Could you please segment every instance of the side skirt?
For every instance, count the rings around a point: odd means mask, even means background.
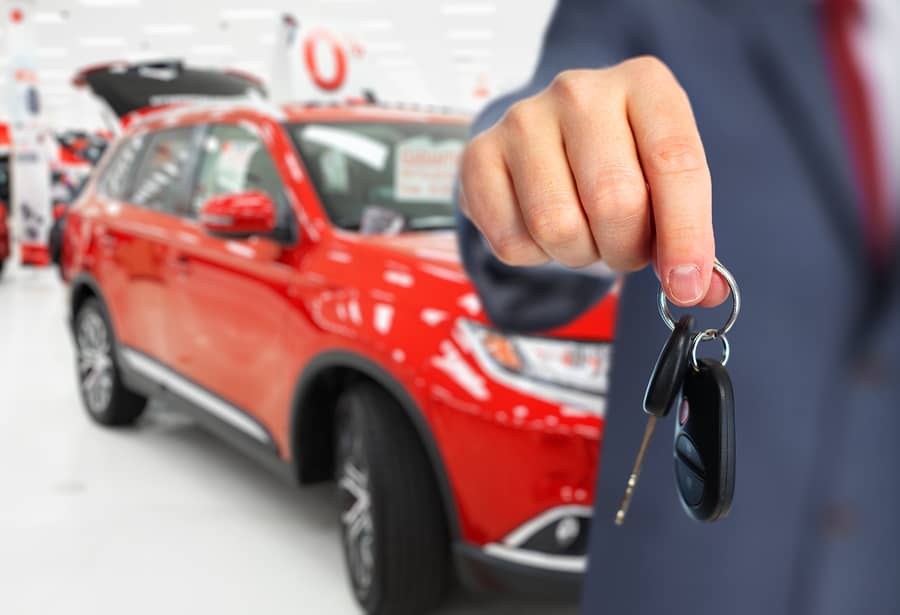
[[[298,483],[294,465],[280,457],[274,439],[266,428],[246,411],[234,405],[149,356],[128,346],[119,345],[117,352],[117,365],[124,381],[128,387],[149,397],[160,399],[168,406],[190,417],[201,426],[269,469],[282,478],[294,484]]]

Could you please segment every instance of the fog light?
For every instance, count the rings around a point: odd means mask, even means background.
[[[555,537],[558,547],[563,550],[569,548],[578,539],[580,532],[580,522],[574,517],[568,516],[561,519],[557,524],[555,530]]]

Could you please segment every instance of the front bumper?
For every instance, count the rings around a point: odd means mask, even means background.
[[[551,509],[523,524],[500,541],[478,546],[462,542],[455,547],[460,577],[465,585],[476,590],[493,590],[535,597],[570,600],[577,600],[580,595],[581,584],[587,565],[588,538],[593,510],[587,506],[566,505]]]
[[[556,601],[576,603],[580,599],[583,576],[583,571],[551,569],[513,561],[509,559],[499,557],[489,549],[485,549],[469,544],[456,543],[453,548],[457,571],[460,581],[467,589],[484,592],[495,592]]]

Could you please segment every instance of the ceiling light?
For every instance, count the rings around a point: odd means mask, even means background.
[[[128,6],[136,6],[140,4],[140,0],[79,0],[82,5],[90,7],[105,7]]]
[[[467,63],[458,63],[454,64],[454,68],[460,73],[486,73],[490,72],[488,65],[482,62],[469,62]]]
[[[149,35],[187,35],[192,34],[195,30],[193,26],[185,23],[181,24],[176,23],[174,24],[152,24],[144,26],[143,31]]]
[[[78,40],[81,47],[114,47],[123,46],[126,44],[126,40],[122,37],[80,37]]]
[[[226,9],[221,12],[222,18],[228,20],[259,20],[274,19],[278,14],[274,9],[258,8],[235,8],[231,9]]]
[[[381,58],[377,60],[378,67],[387,68],[400,68],[415,67],[416,65],[415,61],[411,58],[407,57],[396,57],[394,58]]]
[[[61,24],[66,22],[62,12],[58,11],[41,11],[35,13],[32,18],[32,22],[38,24]]]
[[[492,50],[484,48],[472,48],[470,49],[454,49],[451,53],[454,58],[484,58],[492,56]]]
[[[63,47],[39,47],[36,51],[36,55],[40,57],[66,57],[69,53],[67,48]]]
[[[368,31],[366,32],[389,30],[393,28],[393,22],[388,19],[377,19],[375,20],[365,21],[360,23],[358,27],[361,31]]]
[[[55,84],[53,85],[45,85],[40,87],[41,93],[47,95],[67,95],[73,92],[71,86],[64,84]]]
[[[448,31],[447,38],[451,40],[492,40],[494,37],[494,32],[489,29],[454,29]]]
[[[66,80],[73,76],[73,72],[71,71],[59,69],[39,69],[38,74],[39,78],[44,81],[61,79],[62,80]]]
[[[399,41],[388,41],[386,42],[375,42],[365,43],[364,47],[367,52],[376,53],[383,53],[402,52],[406,50],[406,45]]]
[[[234,48],[229,45],[223,45],[210,44],[206,45],[195,45],[190,48],[190,53],[198,55],[229,55],[234,53]]]
[[[441,6],[441,12],[445,15],[486,15],[496,13],[496,6],[492,3],[448,3]]]

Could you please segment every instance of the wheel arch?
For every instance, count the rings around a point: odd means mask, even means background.
[[[427,454],[440,494],[451,539],[456,542],[461,535],[457,510],[448,475],[439,449],[423,412],[398,380],[385,369],[370,359],[350,351],[337,350],[323,352],[310,361],[299,378],[293,395],[290,431],[290,444],[293,461],[300,483],[307,484],[330,479],[332,475],[333,441],[333,404],[316,404],[325,394],[325,400],[333,399],[348,382],[347,378],[362,378],[373,382],[385,390],[401,407],[406,418],[411,422]],[[321,434],[324,428],[332,436],[327,439],[310,437],[316,433]]]
[[[103,310],[108,312],[107,304],[98,283],[93,277],[86,273],[80,273],[73,278],[71,282],[70,297],[70,309],[69,318],[70,328],[74,329],[75,318],[81,306],[88,298],[94,297],[99,301]],[[112,326],[112,320],[109,325]]]

